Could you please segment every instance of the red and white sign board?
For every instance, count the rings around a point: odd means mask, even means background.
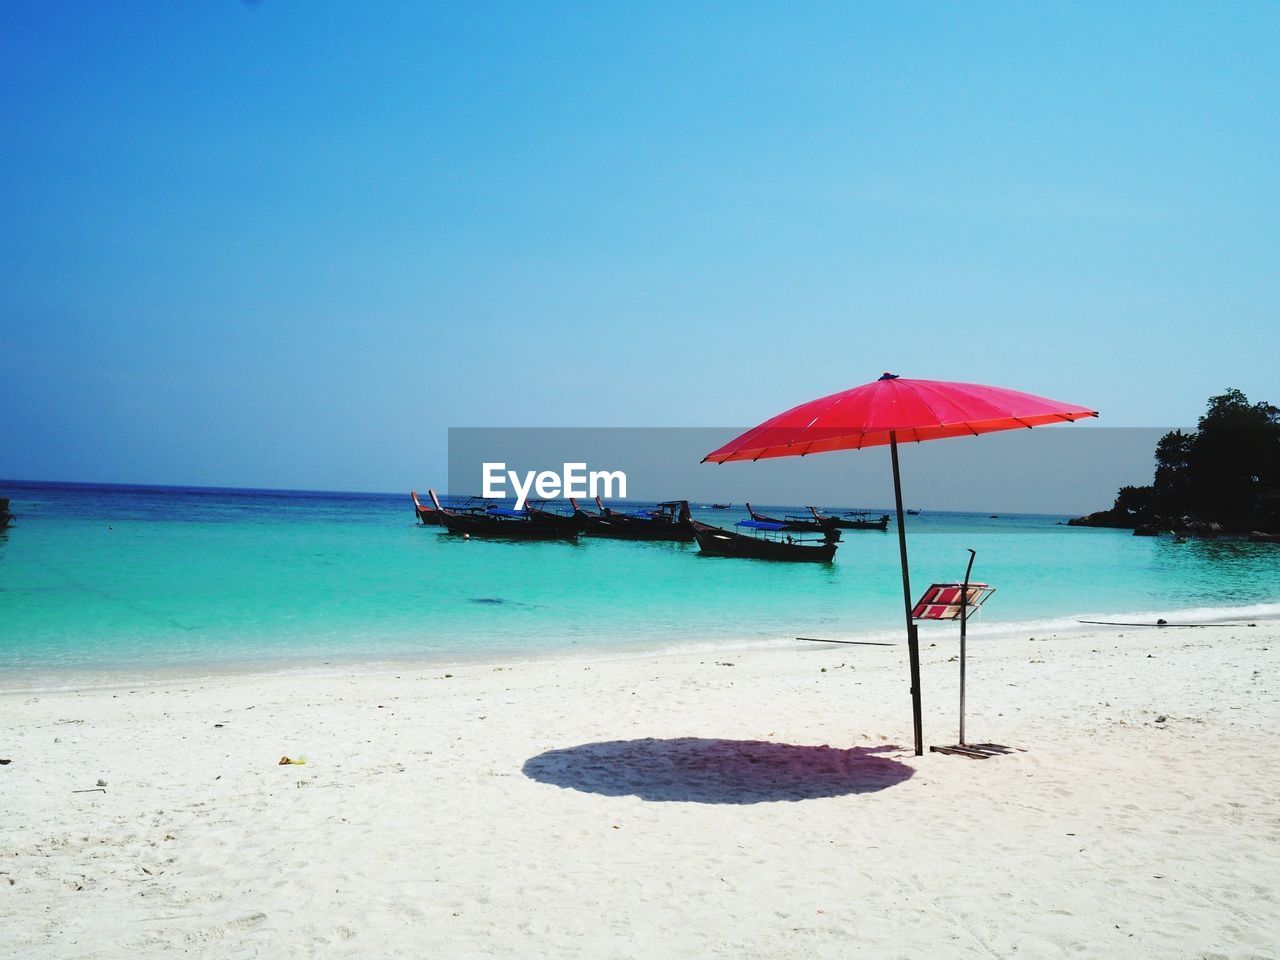
[[[963,583],[942,583],[930,585],[912,610],[912,618],[916,620],[955,620],[960,618]],[[985,583],[969,582],[968,587],[968,616],[972,616],[993,592],[994,588]]]

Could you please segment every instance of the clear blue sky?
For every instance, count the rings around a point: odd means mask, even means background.
[[[398,490],[442,479],[448,425],[749,425],[795,403],[894,371],[907,375],[992,382],[1098,407],[1112,426],[1192,423],[1208,395],[1230,385],[1280,403],[1280,5],[1258,4],[384,4],[212,1],[199,3],[7,4],[0,39],[0,477]]]

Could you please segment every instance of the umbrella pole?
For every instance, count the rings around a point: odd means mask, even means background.
[[[914,751],[917,756],[923,755],[923,740],[920,671],[917,629],[912,617],[912,598],[910,585],[905,523],[901,487],[896,431],[890,431],[890,442],[903,590],[910,667],[914,738]]]

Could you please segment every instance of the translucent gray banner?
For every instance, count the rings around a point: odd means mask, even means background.
[[[726,428],[450,428],[448,446],[448,494],[454,498],[485,494],[486,463],[490,479],[503,475],[503,500],[514,501],[517,488],[543,472],[562,478],[568,463],[573,477],[596,472],[625,474],[625,500],[648,502],[680,498],[700,503],[806,504],[887,509],[893,501],[889,453],[886,447],[720,465],[701,462],[702,458],[746,429]],[[900,449],[904,496],[908,509],[1073,515],[1110,508],[1120,485],[1151,483],[1155,443],[1167,428],[1110,428],[1082,425],[1064,425],[902,445]],[[623,499],[615,486],[607,499]],[[542,499],[531,486],[530,498]]]

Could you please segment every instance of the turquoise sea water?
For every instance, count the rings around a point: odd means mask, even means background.
[[[534,656],[781,641],[798,635],[837,638],[902,632],[901,585],[895,533],[847,531],[833,566],[703,558],[695,545],[583,540],[578,544],[466,541],[417,523],[407,495],[332,494],[6,483],[17,521],[0,541],[0,685],[23,686],[56,676],[163,668],[185,670],[299,662]],[[1105,619],[1275,615],[1280,612],[1280,551],[1275,546],[1224,540],[1183,543],[1059,525],[1063,517],[932,514],[908,518],[914,593],[932,582],[960,578],[969,546],[979,551],[973,577],[999,587],[976,628],[990,634],[1065,627],[1081,616]],[[727,526],[743,514],[699,508],[694,515]]]

